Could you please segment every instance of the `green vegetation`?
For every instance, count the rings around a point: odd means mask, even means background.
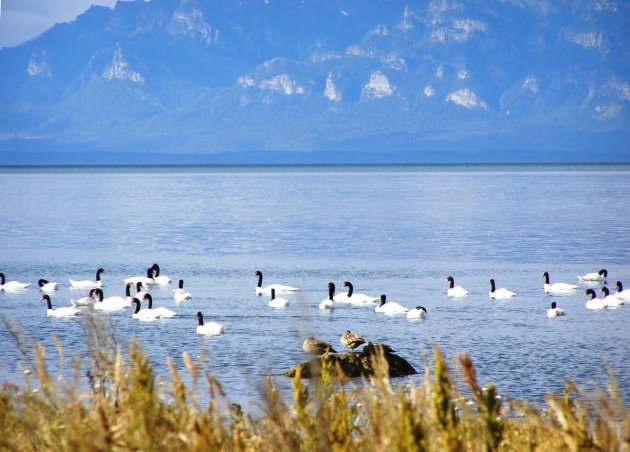
[[[25,357],[25,379],[20,385],[5,383],[0,390],[0,449],[25,451],[60,450],[253,450],[329,451],[333,450],[630,450],[630,414],[612,375],[607,391],[597,388],[590,392],[567,383],[563,396],[548,395],[546,411],[522,402],[503,402],[492,385],[482,389],[477,382],[474,365],[465,353],[456,359],[452,370],[438,348],[433,349],[433,365],[425,358],[424,378],[419,382],[392,386],[383,356],[375,374],[368,379],[351,381],[344,377],[330,360],[324,359],[320,376],[308,384],[298,374],[293,378],[293,400],[285,400],[269,378],[267,384],[266,401],[262,414],[253,417],[225,399],[220,383],[184,352],[185,376],[170,362],[170,383],[160,387],[149,359],[136,342],[123,354],[104,326],[88,319],[85,330],[90,350],[91,387],[80,389],[81,363],[75,359],[75,376],[71,379],[50,375],[45,364],[46,350],[34,344],[30,360],[27,345],[15,325],[8,325]],[[208,403],[202,406],[198,386],[206,386]],[[460,390],[455,382],[457,376],[467,384]],[[57,343],[60,360],[64,359],[62,346]]]

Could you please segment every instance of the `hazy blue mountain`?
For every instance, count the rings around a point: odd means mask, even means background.
[[[60,24],[25,44],[0,50],[0,162],[86,162],[173,161],[178,157],[182,162],[209,161],[426,161],[629,160],[630,151],[630,4],[611,0],[557,1],[537,0],[404,2],[397,0],[298,1],[294,0],[156,0],[117,3],[114,8],[92,7],[73,22]],[[293,151],[288,154],[262,151]]]

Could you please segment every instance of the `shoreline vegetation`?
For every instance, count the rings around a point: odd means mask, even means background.
[[[606,389],[597,387],[587,390],[567,381],[563,395],[548,395],[545,399],[547,407],[542,409],[523,401],[503,401],[493,384],[483,388],[478,384],[474,364],[464,352],[449,364],[438,347],[433,347],[433,363],[423,354],[423,376],[418,383],[391,384],[385,357],[376,357],[375,374],[361,379],[349,379],[326,357],[322,360],[321,373],[308,383],[302,380],[298,369],[292,380],[292,396],[282,397],[269,376],[260,415],[243,412],[241,407],[226,400],[219,381],[184,352],[185,369],[178,369],[169,358],[170,381],[161,381],[140,345],[133,339],[128,350],[122,350],[119,342],[106,325],[93,316],[86,316],[83,322],[85,337],[90,353],[83,361],[74,357],[74,378],[51,375],[46,366],[46,351],[42,346],[29,343],[18,325],[2,319],[21,354],[24,379],[21,383],[4,382],[0,390],[0,449],[25,451],[46,450],[307,450],[607,450],[630,450],[630,413],[613,374]],[[64,359],[63,347],[55,337],[61,370]],[[90,384],[86,386],[85,364]]]

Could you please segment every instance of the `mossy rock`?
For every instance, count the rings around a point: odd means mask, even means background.
[[[369,355],[362,352],[348,352],[350,353],[330,354],[326,357],[335,369],[338,366],[345,375],[349,377],[354,377],[369,376],[375,373],[375,365],[378,361],[378,357],[374,355]],[[389,377],[397,377],[418,374],[408,361],[401,357],[391,353],[383,355],[385,361],[388,365]],[[289,377],[294,377],[299,367],[302,378],[310,378],[319,375],[322,364],[323,357],[319,357],[305,362],[299,363],[282,374]]]

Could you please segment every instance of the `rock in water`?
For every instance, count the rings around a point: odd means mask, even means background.
[[[344,374],[349,377],[356,377],[373,375],[375,373],[374,364],[378,357],[360,352],[350,352],[341,354],[327,355],[326,357],[335,368],[338,364]],[[392,353],[384,354],[384,358],[388,365],[389,373],[389,377],[395,377],[412,375],[417,374],[416,370],[410,365],[408,361],[401,357]],[[315,359],[297,364],[282,374],[289,377],[294,377],[298,368],[300,368],[302,378],[311,378],[319,374],[322,363],[322,358],[315,358]]]

